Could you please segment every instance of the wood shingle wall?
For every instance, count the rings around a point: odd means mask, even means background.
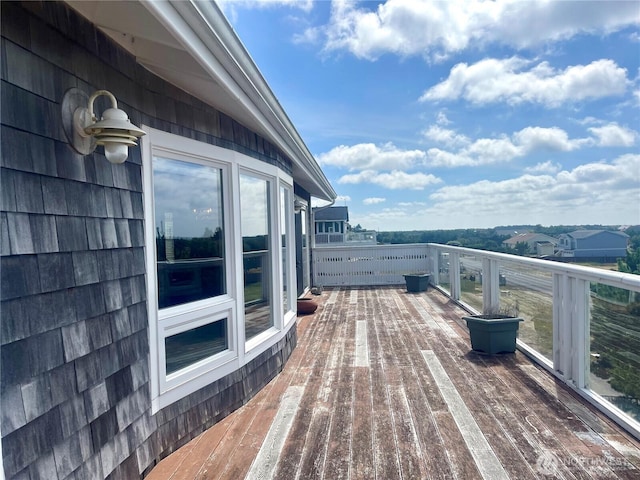
[[[146,474],[157,461],[243,404],[281,370],[296,342],[295,327],[281,342],[239,370],[151,416],[144,250],[143,203],[140,148],[133,148],[125,165],[111,165],[99,152],[84,157],[73,152],[65,140],[59,107],[66,89],[77,86],[88,94],[103,88],[112,91],[133,122],[238,151],[291,171],[291,162],[275,146],[226,116],[160,79],[135,63],[135,59],[66,5],[56,2],[2,2],[1,7],[1,134],[2,138],[0,238],[1,258],[1,422],[3,466],[8,479],[58,479],[135,478]]]

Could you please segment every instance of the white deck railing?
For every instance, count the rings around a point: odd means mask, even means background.
[[[491,252],[436,244],[413,244],[407,245],[334,247],[313,249],[313,285],[331,286],[404,285],[403,273],[431,272],[431,283],[473,313],[496,311],[506,307],[517,308],[523,320],[519,331],[518,348],[547,369],[623,426],[636,437],[640,439],[640,392],[631,392],[616,379],[633,377],[640,386],[640,276],[576,265]],[[623,406],[621,411],[614,403]]]
[[[428,252],[425,244],[411,244],[409,245],[360,245],[324,248],[314,248],[312,253],[313,263],[313,278],[315,286],[358,286],[391,285],[404,284],[403,274],[408,273],[425,272],[429,270]]]

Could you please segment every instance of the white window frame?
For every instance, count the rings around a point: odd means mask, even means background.
[[[310,273],[311,269],[310,264],[310,254],[312,231],[311,233],[310,223],[311,213],[309,210],[307,201],[301,197],[296,195],[294,201],[294,205],[297,203],[300,207],[300,215],[303,245],[301,245],[302,251],[302,258],[303,266],[302,270],[303,274],[303,290],[305,291],[310,288]],[[295,257],[294,259],[294,266],[295,264]]]
[[[285,188],[288,192],[288,196],[289,200],[286,212],[287,216],[287,227],[284,233],[288,241],[287,253],[288,259],[287,265],[288,269],[287,275],[288,283],[288,300],[289,302],[288,309],[282,316],[285,327],[296,319],[296,308],[293,307],[297,300],[297,281],[295,265],[296,263],[296,245],[295,226],[294,205],[295,197],[293,185],[290,184],[280,179],[278,186],[278,198],[280,198],[280,189]],[[279,255],[282,255],[281,235],[278,235],[279,250]],[[279,224],[279,232],[283,232],[283,226]],[[282,268],[283,260],[281,257],[279,264]],[[280,215],[278,215],[278,221],[280,221]],[[282,271],[279,278],[282,279]],[[283,291],[282,284],[280,291]],[[283,302],[280,301],[281,307]]]
[[[149,319],[150,371],[150,388],[153,413],[227,375],[231,374],[281,340],[295,323],[296,316],[292,306],[287,313],[282,311],[282,265],[280,211],[280,184],[290,189],[289,200],[289,230],[285,233],[289,239],[289,277],[292,287],[295,283],[295,234],[293,228],[293,178],[277,167],[240,153],[144,126],[143,128],[148,134],[142,138],[143,178],[145,221],[147,284],[147,303]],[[155,241],[155,219],[152,160],[154,156],[196,163],[222,169],[226,293],[220,296],[162,309],[158,309],[158,298]],[[244,330],[244,297],[242,235],[240,225],[240,195],[239,180],[241,173],[270,181],[271,260],[272,265],[271,304],[274,326],[246,342]],[[167,376],[164,338],[227,318],[227,350],[199,361]]]
[[[277,238],[279,234],[278,218],[279,214],[278,184],[277,177],[266,174],[258,169],[261,165],[238,167],[238,183],[240,174],[267,181],[269,185],[269,216],[271,223],[269,243],[271,267],[270,302],[271,314],[273,318],[273,326],[248,340],[245,340],[245,355],[251,359],[263,351],[260,347],[282,328],[281,306],[278,305],[280,297],[280,266],[273,263],[280,259],[279,253],[274,259],[274,254],[278,248],[279,242]],[[242,307],[244,312],[244,281],[238,295],[242,300]],[[237,221],[239,233],[238,238],[242,239],[241,221]],[[242,210],[238,209],[238,219],[240,220]],[[243,266],[243,259],[241,258],[237,265]],[[240,251],[241,256],[245,253]]]

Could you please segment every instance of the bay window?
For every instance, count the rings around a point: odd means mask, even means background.
[[[150,385],[154,412],[237,370],[283,338],[295,318],[292,306],[295,296],[293,213],[293,192],[291,178],[277,167],[237,152],[145,127],[148,134],[142,139],[150,353]]]

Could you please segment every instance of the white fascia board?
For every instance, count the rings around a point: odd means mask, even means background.
[[[309,175],[318,190],[313,192],[314,196],[331,201],[337,196],[335,191],[302,140],[237,36],[218,7],[212,2],[166,2],[144,1],[143,4],[183,46],[221,87],[225,89],[242,107],[250,112],[278,147],[282,149],[302,171]]]
[[[294,143],[293,147],[299,151],[300,155],[310,163],[306,166],[315,170],[326,181],[323,173],[313,158],[299,134],[270,88],[249,54],[222,12],[214,2],[195,2],[191,0],[191,2],[207,22],[210,31],[215,31],[221,44],[234,62],[234,67],[238,69],[242,76],[239,80],[244,80],[251,85],[248,92],[254,99],[254,103],[268,116],[275,117],[277,129],[282,130],[281,134],[287,139]]]

